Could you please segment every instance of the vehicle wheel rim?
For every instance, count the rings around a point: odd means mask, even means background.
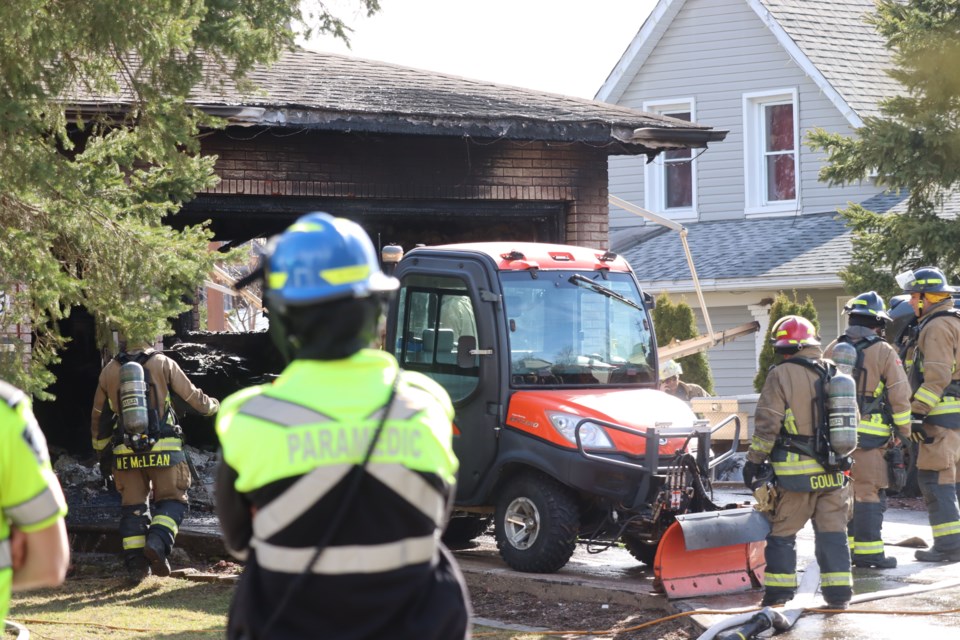
[[[538,510],[532,501],[524,497],[518,497],[509,504],[505,512],[504,525],[505,535],[511,546],[522,551],[529,548],[536,542],[540,527],[540,519]]]

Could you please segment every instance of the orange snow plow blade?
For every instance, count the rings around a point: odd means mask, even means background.
[[[764,552],[766,535],[769,531],[769,524],[763,515],[751,508],[739,508],[677,516],[677,521],[670,525],[660,540],[654,562],[654,585],[670,599],[740,592],[763,585],[765,565]]]

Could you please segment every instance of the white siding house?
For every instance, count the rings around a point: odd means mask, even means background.
[[[896,93],[898,86],[884,72],[890,58],[882,40],[862,18],[875,7],[872,0],[660,0],[598,93],[597,100],[701,122],[730,133],[703,154],[666,153],[647,165],[641,157],[612,157],[609,162],[610,194],[682,223],[687,228],[689,243],[715,331],[758,320],[765,332],[770,301],[780,291],[811,296],[817,308],[824,341],[832,340],[841,328],[840,310],[848,297],[838,273],[850,257],[849,233],[835,212],[851,202],[864,202],[872,210],[883,211],[899,205],[905,197],[887,195],[871,182],[834,188],[817,180],[824,156],[805,147],[805,136],[814,128],[851,135],[867,115],[876,113],[878,100]],[[610,206],[610,247],[628,258],[646,289],[655,295],[664,292],[697,307],[693,283],[676,233],[658,233],[638,216]],[[718,394],[752,394],[761,336],[738,339],[708,352]]]

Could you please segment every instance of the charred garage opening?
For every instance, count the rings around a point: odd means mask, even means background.
[[[701,125],[603,103],[428,72],[334,54],[298,50],[285,53],[274,65],[255,69],[249,76],[258,91],[245,93],[234,86],[213,82],[195,89],[193,101],[198,108],[225,119],[226,128],[202,132],[201,153],[217,157],[214,169],[221,181],[189,202],[167,222],[176,228],[208,221],[217,241],[228,247],[276,234],[305,212],[324,211],[360,222],[378,246],[396,243],[408,249],[416,245],[491,240],[558,242],[606,248],[608,227],[607,158],[613,155],[640,156],[639,164],[668,149],[701,148],[727,134]],[[219,398],[277,373],[283,366],[266,332],[214,333],[201,326],[202,290],[189,297],[195,311],[172,320],[175,334],[164,339],[165,350],[205,392]],[[96,343],[92,310],[74,309],[60,327],[71,340],[55,368],[54,401],[36,403],[36,414],[51,444],[79,456],[92,455],[89,419],[100,368],[108,356]],[[189,444],[210,448],[216,445],[211,419],[185,415],[182,421]],[[123,97],[91,96],[82,104],[123,111],[127,107]]]

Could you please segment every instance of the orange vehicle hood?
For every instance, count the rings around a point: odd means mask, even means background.
[[[590,418],[594,418],[637,430],[635,435],[612,429],[606,430],[618,450],[632,454],[641,454],[645,451],[644,438],[646,428],[677,429],[692,429],[696,417],[689,405],[678,398],[657,390],[647,389],[577,389],[573,390],[552,390],[518,391],[511,396],[506,421],[507,425],[567,448],[576,448],[554,429],[546,415],[546,411],[555,411]],[[672,453],[683,446],[684,438],[660,438],[661,453]]]

